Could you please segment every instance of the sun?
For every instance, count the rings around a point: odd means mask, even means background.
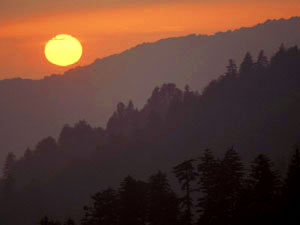
[[[61,66],[68,66],[73,64],[79,61],[82,55],[82,46],[80,42],[74,37],[70,35],[64,34],[60,34],[48,41],[45,46],[45,55],[48,61],[56,65]]]

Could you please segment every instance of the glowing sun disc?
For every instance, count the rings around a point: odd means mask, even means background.
[[[82,55],[82,46],[80,42],[75,38],[70,35],[64,34],[60,34],[48,41],[45,46],[45,55],[48,61],[56,65],[61,66],[68,66],[78,62]]]

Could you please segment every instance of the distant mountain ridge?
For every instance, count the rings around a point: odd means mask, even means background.
[[[44,137],[50,135],[57,136],[60,129],[66,122],[71,124],[83,119],[94,125],[100,125],[104,126],[118,102],[132,100],[140,108],[155,86],[165,83],[172,82],[181,88],[186,84],[190,85],[192,89],[201,91],[211,80],[222,74],[229,58],[235,59],[240,62],[246,51],[250,51],[255,57],[260,49],[264,49],[268,56],[273,54],[283,42],[288,47],[300,43],[300,17],[294,17],[290,19],[269,20],[264,23],[248,28],[243,28],[233,31],[221,32],[214,35],[190,35],[182,37],[164,39],[153,43],[144,43],[121,53],[97,60],[90,65],[73,69],[66,72],[62,76],[52,75],[41,80],[15,79],[0,81],[0,103],[1,107],[0,118],[0,164],[3,160],[8,151],[23,152],[27,146],[31,146]]]

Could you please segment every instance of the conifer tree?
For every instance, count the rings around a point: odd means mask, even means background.
[[[198,165],[198,170],[199,178],[198,182],[200,194],[201,197],[198,200],[198,204],[197,206],[198,210],[201,214],[197,224],[209,224],[213,221],[213,217],[215,213],[216,203],[217,199],[215,198],[217,189],[217,178],[219,166],[219,162],[215,158],[211,151],[208,149],[206,149],[201,157],[200,156],[200,161]]]
[[[218,183],[217,189],[219,205],[221,208],[219,216],[218,214],[219,219],[223,220],[223,224],[231,224],[236,214],[238,209],[237,207],[241,192],[243,187],[244,177],[244,168],[239,155],[233,148],[228,149],[226,152],[222,161],[221,160],[220,169],[218,175]]]
[[[146,223],[147,211],[147,184],[141,181],[136,180],[129,176],[127,176],[121,183],[119,192],[120,200],[120,220],[119,220],[121,225],[143,225]]]
[[[192,183],[196,178],[197,174],[193,165],[194,159],[189,160],[185,161],[184,162],[174,167],[174,173],[178,180],[181,185],[181,189],[185,192],[185,195],[181,198],[181,202],[184,209],[183,222],[188,225],[192,224],[193,215],[192,213],[193,203],[191,195],[192,191],[193,191],[192,187]]]
[[[300,219],[300,153],[299,148],[296,148],[296,149],[291,159],[288,169],[286,180],[285,179],[284,195],[286,199],[286,220],[290,222],[295,221],[299,221]]]
[[[262,154],[261,154],[256,157],[252,163],[249,182],[255,195],[254,197],[268,201],[273,199],[275,197],[276,191],[278,191],[279,180],[278,176],[275,171],[272,170],[272,165],[271,161],[266,155]]]
[[[253,59],[250,53],[248,52],[247,52],[240,66],[239,73],[242,77],[242,75],[246,75],[250,74],[253,70],[253,68],[254,64]]]
[[[32,157],[32,153],[33,154],[31,149],[29,148],[28,147],[25,151],[24,155],[24,159],[28,160],[29,159]]]
[[[298,202],[299,205],[300,203],[300,153],[299,148],[297,148],[294,153],[292,157],[288,168],[287,177],[285,181],[285,190],[288,200],[292,202]]]
[[[226,77],[232,78],[236,78],[238,74],[237,70],[237,66],[235,62],[233,61],[235,60],[230,59],[227,68],[226,66],[227,70],[225,74]]]
[[[3,177],[6,178],[12,173],[12,170],[15,165],[16,161],[16,157],[15,154],[10,152],[7,156],[5,162],[3,169]]]
[[[251,169],[248,182],[249,188],[249,193],[251,197],[248,203],[248,212],[246,217],[248,222],[247,224],[253,224],[257,223],[264,224],[284,224],[280,222],[282,219],[281,206],[278,197],[279,186],[280,182],[277,174],[272,168],[272,163],[270,159],[264,154],[259,154],[254,160],[251,165]]]
[[[149,185],[148,204],[149,209],[148,216],[148,220],[150,225],[164,225],[168,224],[177,225],[177,219],[179,213],[178,200],[175,193],[171,189],[168,182],[166,175],[160,171],[150,177],[148,185]]]
[[[256,63],[254,64],[254,68],[256,73],[261,73],[265,72],[269,65],[269,63],[268,59],[265,55],[263,50],[262,49],[259,53]]]
[[[118,197],[116,191],[110,188],[106,189],[106,190],[99,192],[92,196],[93,202],[93,206],[90,207],[86,206],[84,208],[85,212],[85,216],[82,220],[82,225],[117,225],[119,221],[118,220],[119,216],[118,201]]]
[[[14,186],[14,182],[15,182],[13,174],[13,170],[17,161],[16,162],[16,157],[14,153],[8,153],[8,154],[5,161],[3,169],[3,185],[2,196],[3,194],[5,198],[9,198],[13,190]]]

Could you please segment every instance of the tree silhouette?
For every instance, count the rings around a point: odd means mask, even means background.
[[[29,148],[28,147],[25,151],[24,155],[24,159],[28,160],[29,159],[32,157],[32,153],[33,154],[31,149]]]
[[[218,187],[217,191],[219,195],[219,213],[218,217],[223,224],[232,224],[233,220],[237,213],[238,208],[237,207],[241,192],[243,184],[244,174],[244,170],[239,154],[232,148],[226,151],[223,159],[220,165],[220,171],[218,177]]]
[[[191,225],[192,223],[193,216],[192,212],[193,204],[191,193],[193,192],[192,185],[191,187],[192,183],[196,178],[197,174],[193,165],[194,160],[192,159],[193,160],[188,160],[174,167],[174,172],[176,177],[181,185],[182,190],[186,193],[185,194],[181,199],[182,206],[184,207],[183,222],[188,225]]]
[[[175,193],[171,189],[168,182],[166,175],[160,171],[149,178],[149,184],[148,182],[149,187],[148,204],[149,205],[148,220],[150,225],[161,225],[172,224],[176,225],[178,222],[179,209],[178,200]]]
[[[16,161],[16,157],[15,154],[10,152],[7,156],[4,164],[3,171],[3,177],[6,178],[11,175],[13,169],[15,165],[17,160]]]
[[[13,191],[15,182],[13,172],[13,170],[17,162],[15,154],[11,153],[8,153],[8,154],[5,161],[3,169],[3,185],[2,196],[3,194],[5,198],[9,198]]]
[[[248,52],[247,52],[240,66],[239,73],[241,75],[246,75],[250,74],[253,70],[253,68],[254,64],[253,59],[250,53]]]
[[[99,192],[92,196],[93,202],[93,206],[90,207],[86,206],[84,207],[85,213],[85,215],[82,221],[82,225],[115,225],[119,224],[119,201],[118,196],[115,190],[109,188],[105,190],[100,192]]]
[[[257,60],[254,65],[254,72],[259,73],[257,74],[265,73],[269,65],[269,63],[268,59],[265,55],[263,50],[262,49],[259,53]]]
[[[251,165],[251,170],[249,176],[249,182],[251,197],[249,204],[249,208],[250,216],[248,216],[248,224],[258,223],[265,224],[269,223],[273,224],[277,224],[281,221],[280,204],[277,198],[277,194],[279,190],[279,179],[277,174],[272,168],[272,164],[270,159],[266,155],[260,154],[254,159]]]
[[[275,69],[276,69],[280,68],[280,64],[282,64],[282,59],[286,54],[286,49],[284,45],[285,44],[281,44],[278,51],[275,54],[271,59],[271,66]]]
[[[253,162],[252,162],[250,175],[249,182],[255,194],[255,197],[262,199],[270,200],[274,198],[276,193],[276,191],[278,191],[279,180],[277,175],[275,171],[272,170],[272,165],[271,161],[266,155],[260,154],[255,158]]]
[[[144,182],[136,180],[129,176],[121,182],[119,193],[120,197],[120,220],[119,220],[121,225],[143,225],[146,223],[147,211],[147,186]]]
[[[299,193],[300,187],[300,152],[298,147],[297,147],[291,159],[288,169],[287,176],[285,181],[284,192],[284,197],[285,195],[287,201],[286,210],[286,220],[290,222],[291,223],[294,221],[299,221],[300,219],[300,191]]]
[[[230,59],[227,68],[226,66],[227,70],[225,74],[226,77],[232,78],[236,78],[238,75],[237,66],[235,62],[233,61],[235,60]]]
[[[216,196],[217,188],[217,180],[220,167],[220,163],[214,156],[212,152],[208,149],[206,149],[201,157],[200,156],[200,161],[198,165],[199,181],[198,180],[199,189],[201,197],[198,200],[198,210],[201,214],[197,224],[213,224],[215,220],[214,216],[216,212],[215,213],[217,202]]]

